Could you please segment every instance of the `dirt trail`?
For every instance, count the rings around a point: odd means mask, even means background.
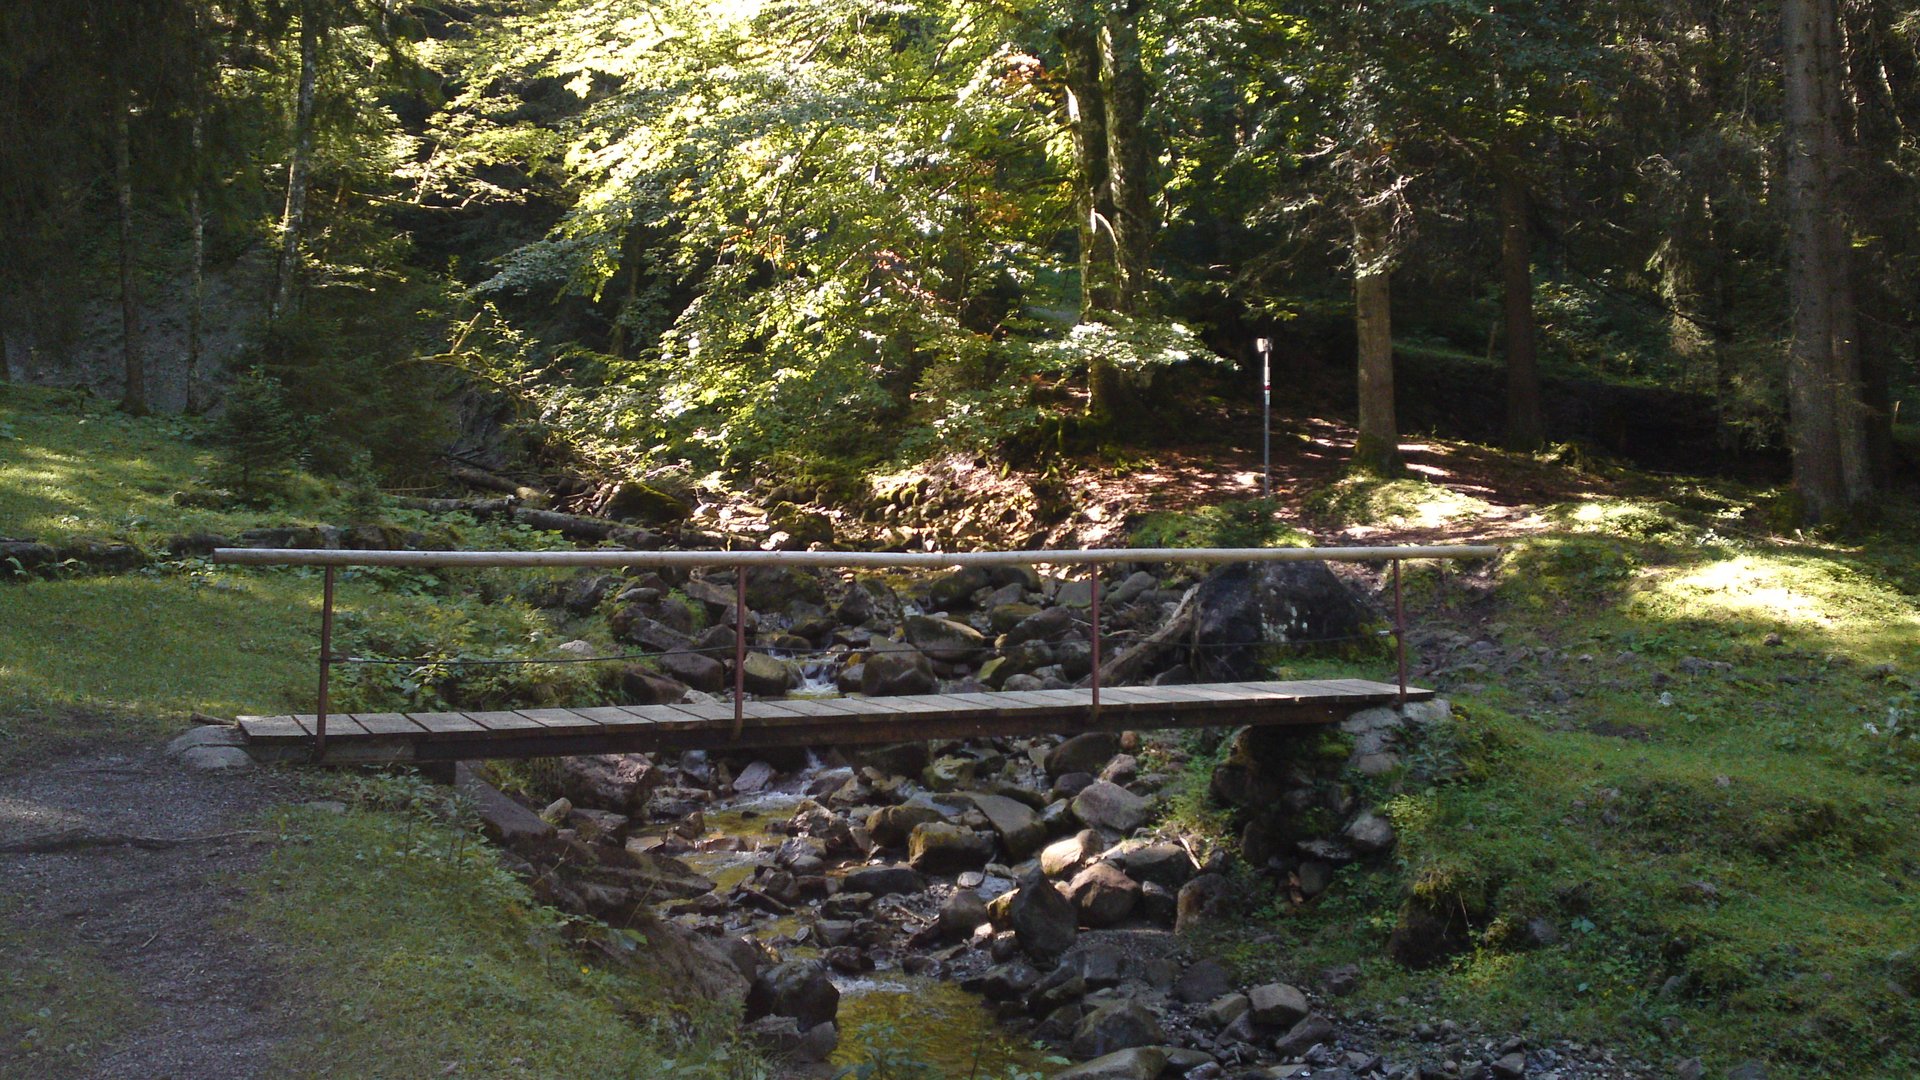
[[[298,796],[288,780],[264,773],[204,774],[168,761],[156,747],[119,754],[91,753],[61,757],[28,771],[0,772],[0,909],[25,939],[81,949],[123,980],[137,998],[135,1018],[90,1062],[83,1076],[220,1080],[271,1075],[274,1050],[295,1029],[295,974],[283,970],[269,945],[243,933],[233,916],[247,898],[240,881],[264,859],[270,840],[259,831],[258,810]],[[159,844],[127,843],[133,838],[164,841]]]

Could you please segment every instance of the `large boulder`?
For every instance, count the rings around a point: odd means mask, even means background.
[[[1055,777],[1076,773],[1098,774],[1119,751],[1119,736],[1111,732],[1086,732],[1071,737],[1049,750],[1044,759],[1044,767],[1049,775]]]
[[[776,965],[759,974],[749,989],[745,998],[746,1019],[749,1023],[765,1016],[792,1017],[803,1031],[835,1019],[840,995],[832,981],[826,965],[820,960],[795,960]]]
[[[995,844],[989,835],[950,822],[929,822],[915,827],[908,838],[909,866],[923,873],[946,874],[978,869],[992,859]]]
[[[679,900],[704,895],[715,888],[714,882],[697,873],[685,863],[671,857],[644,850],[631,839],[625,849],[629,872],[626,876],[631,887],[644,898],[654,900]]]
[[[876,645],[868,654],[863,665],[861,692],[869,696],[882,696],[928,694],[937,690],[938,682],[927,656],[911,645],[889,643]]]
[[[866,826],[870,837],[877,843],[885,847],[903,847],[916,827],[924,824],[946,820],[953,815],[925,804],[910,804],[878,808],[867,817]]]
[[[1017,862],[1026,858],[1045,840],[1046,830],[1033,809],[1022,803],[1006,796],[974,793],[965,795],[986,818],[1000,837],[1010,859]]]
[[[1109,927],[1118,924],[1133,912],[1141,897],[1141,886],[1116,867],[1100,861],[1080,871],[1068,884],[1068,894],[1081,924],[1093,928]]]
[[[1054,1074],[1054,1080],[1155,1080],[1164,1073],[1168,1065],[1168,1053],[1160,1047],[1143,1046],[1122,1050],[1096,1058]]]
[[[796,673],[789,664],[762,653],[750,652],[745,655],[744,670],[744,682],[746,691],[761,696],[781,696],[797,683]],[[730,671],[733,665],[730,658],[728,664]]]
[[[932,659],[951,663],[978,662],[984,659],[989,650],[984,635],[970,626],[952,620],[924,615],[915,615],[907,617],[904,626],[906,640]]]
[[[1050,844],[1042,850],[1040,857],[1040,867],[1043,873],[1051,877],[1062,877],[1074,872],[1090,860],[1099,852],[1101,845],[1099,834],[1089,829]]]
[[[898,894],[916,894],[926,889],[927,882],[920,872],[908,866],[871,866],[848,871],[842,882],[843,891],[854,893],[864,893],[876,897]]]
[[[727,666],[723,661],[702,653],[685,650],[672,650],[654,659],[660,670],[668,676],[694,689],[709,693],[719,692],[727,686]]]
[[[961,568],[933,580],[927,587],[927,597],[932,610],[957,609],[971,606],[971,599],[974,593],[992,586],[993,578],[989,568],[976,566]]]
[[[1031,641],[1051,641],[1065,634],[1074,626],[1075,618],[1072,612],[1062,606],[1045,609],[1020,621],[1004,634],[998,645],[1004,650]]]
[[[1230,881],[1225,875],[1216,873],[1202,873],[1191,880],[1179,890],[1177,901],[1176,931],[1183,934],[1217,928],[1222,925],[1230,907],[1232,892]]]
[[[1012,897],[1008,907],[1008,919],[1020,946],[1037,959],[1048,961],[1056,959],[1072,947],[1078,935],[1077,918],[1073,905],[1044,877],[1035,872],[1025,879]]]
[[[630,814],[644,810],[649,796],[663,781],[665,775],[643,754],[610,754],[561,758],[560,779],[561,794],[576,806]]]
[[[1304,994],[1297,988],[1281,983],[1273,983],[1256,987],[1248,992],[1249,1014],[1253,1023],[1261,1027],[1275,1029],[1287,1029],[1306,1017],[1310,1010]]]
[[[1096,1058],[1131,1048],[1151,1046],[1165,1041],[1165,1033],[1156,1015],[1144,1005],[1129,999],[1103,1005],[1087,1015],[1076,1028],[1071,1044],[1071,1051],[1075,1057]]]
[[[1091,828],[1108,830],[1125,835],[1140,827],[1146,820],[1152,805],[1148,799],[1138,796],[1115,784],[1105,781],[1096,781],[1081,791],[1072,801],[1073,812],[1082,823]]]
[[[1263,655],[1270,645],[1320,643],[1332,648],[1350,647],[1376,618],[1364,599],[1332,573],[1323,561],[1252,564],[1238,563],[1219,567],[1202,582],[1196,595],[1197,614],[1192,639],[1194,668],[1204,681],[1230,682],[1268,678]]]

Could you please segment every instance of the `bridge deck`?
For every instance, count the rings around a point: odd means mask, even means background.
[[[324,763],[380,763],[804,745],[823,746],[897,742],[922,739],[1027,735],[1102,730],[1334,723],[1356,709],[1396,700],[1397,687],[1364,679],[1317,681],[1221,683],[1180,686],[1103,688],[1095,716],[1089,689],[861,698],[769,699],[746,702],[743,730],[734,737],[734,707],[730,702],[488,712],[330,714]],[[239,717],[248,751],[259,760],[312,760],[315,716]],[[1408,689],[1409,700],[1430,699],[1432,690]]]

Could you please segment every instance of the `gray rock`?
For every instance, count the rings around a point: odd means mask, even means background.
[[[1005,796],[969,793],[965,796],[985,817],[999,835],[1010,859],[1015,862],[1026,859],[1045,840],[1046,831],[1034,810],[1020,802]]]
[[[908,840],[909,864],[913,869],[932,874],[950,874],[982,868],[993,856],[994,844],[989,836],[957,824],[946,822],[927,822],[914,828]]]
[[[1037,959],[1051,961],[1066,952],[1075,942],[1078,932],[1076,913],[1071,903],[1055,889],[1052,883],[1035,872],[1024,880],[1009,902],[1008,919],[1021,948]]]
[[[834,1019],[839,1001],[839,991],[833,984],[826,965],[818,960],[794,960],[776,965],[763,972],[755,980],[745,996],[746,1020],[751,1022],[765,1016],[792,1017],[803,1030]]]
[[[1223,874],[1205,873],[1194,878],[1180,889],[1177,900],[1176,932],[1185,934],[1216,925],[1226,915],[1231,896],[1231,884]]]
[[[1040,974],[1029,965],[1018,960],[992,967],[977,979],[968,981],[965,988],[982,996],[991,1002],[1005,1002],[1023,999],[1040,981]]]
[[[1065,740],[1046,754],[1044,766],[1048,775],[1056,777],[1071,773],[1095,774],[1102,770],[1107,762],[1120,752],[1118,735],[1108,732],[1085,732]]]
[[[1135,1047],[1108,1054],[1054,1074],[1054,1080],[1156,1080],[1168,1067],[1168,1054],[1164,1049],[1157,1047]]]
[[[1115,607],[1129,603],[1144,593],[1155,588],[1158,583],[1157,578],[1145,571],[1136,571],[1122,582],[1108,591],[1103,600]]]
[[[1097,1058],[1130,1048],[1151,1046],[1165,1041],[1165,1034],[1157,1016],[1142,1004],[1131,1000],[1123,1000],[1100,1006],[1083,1018],[1076,1028],[1070,1047],[1072,1054],[1080,1058]]]
[[[743,794],[756,793],[764,789],[773,779],[775,771],[771,763],[756,760],[745,766],[734,780],[733,785],[735,792]]]
[[[1253,988],[1248,994],[1251,1016],[1254,1023],[1262,1027],[1273,1029],[1289,1028],[1307,1016],[1310,1010],[1304,994],[1296,988],[1286,984],[1272,983]]]
[[[1110,830],[1124,835],[1132,832],[1146,821],[1151,805],[1150,801],[1109,782],[1097,780],[1074,797],[1072,805],[1075,816],[1084,824],[1092,828]]]
[[[199,726],[176,737],[169,742],[165,751],[167,757],[178,760],[191,750],[202,748],[231,748],[244,746],[245,738],[237,727],[222,724]]]
[[[1040,869],[1050,877],[1063,877],[1075,872],[1097,854],[1101,846],[1100,836],[1090,828],[1046,846],[1040,853]]]
[[[187,767],[203,772],[225,772],[246,770],[255,767],[255,762],[243,748],[228,746],[195,746],[187,749],[179,755],[178,760]]]
[[[1063,608],[1056,607],[1046,609],[1021,621],[1003,635],[998,646],[1004,650],[1031,641],[1050,641],[1068,632],[1074,626],[1074,614]]]
[[[891,895],[911,895],[925,891],[927,883],[923,875],[911,866],[866,866],[848,872],[842,880],[843,891],[869,894],[876,897]]]
[[[1213,1027],[1225,1029],[1246,1014],[1250,1007],[1250,1001],[1245,994],[1229,993],[1213,1000],[1200,1012],[1200,1016]]]
[[[873,840],[885,847],[902,847],[915,828],[923,824],[945,820],[952,815],[929,805],[908,804],[881,808],[868,816],[865,826]]]
[[[1203,959],[1191,965],[1184,971],[1173,987],[1174,996],[1181,1001],[1192,1004],[1200,1004],[1213,1001],[1231,993],[1232,989],[1231,977],[1225,966],[1213,959]]]
[[[1042,690],[1046,688],[1044,681],[1031,675],[1025,674],[1018,674],[1008,677],[1001,685],[1001,689],[1010,692],[1024,692]]]
[[[1526,1058],[1524,1053],[1515,1051],[1502,1056],[1491,1063],[1490,1068],[1494,1076],[1498,1077],[1502,1080],[1522,1080],[1526,1073]]]
[[[1195,599],[1198,610],[1193,638],[1195,669],[1205,680],[1231,682],[1266,677],[1261,657],[1275,643],[1335,642],[1361,634],[1374,617],[1365,602],[1319,561],[1257,564],[1229,564],[1214,571],[1200,584]]]
[[[725,663],[709,655],[685,650],[671,650],[656,658],[655,662],[663,673],[693,688],[704,692],[715,693],[725,689],[727,670]]]
[[[1322,1017],[1309,1016],[1300,1020],[1284,1035],[1274,1042],[1275,1051],[1285,1057],[1302,1057],[1315,1045],[1330,1042],[1336,1034],[1336,1030],[1331,1022]]]
[[[906,640],[933,660],[951,662],[978,662],[984,659],[988,650],[985,635],[962,623],[927,615],[912,615],[905,620],[904,628]]]
[[[1115,926],[1132,914],[1140,899],[1141,886],[1110,863],[1098,862],[1080,871],[1068,885],[1068,894],[1081,924],[1095,928]]]
[[[863,665],[861,692],[869,696],[928,694],[937,689],[938,682],[927,656],[911,646],[897,643],[878,644],[868,653]]]
[[[647,756],[640,754],[608,754],[562,758],[560,769],[560,786],[562,794],[576,806],[632,814],[644,811],[649,795],[664,781],[664,775]]]
[[[1139,881],[1158,883],[1170,889],[1177,890],[1194,876],[1195,869],[1190,856],[1181,845],[1168,842],[1154,842],[1130,846],[1121,845],[1126,849],[1117,855],[1117,862],[1132,877]]]
[[[1768,1080],[1769,1072],[1764,1063],[1756,1060],[1750,1060],[1730,1070],[1726,1080]]]
[[[790,1056],[799,1063],[820,1063],[828,1060],[838,1045],[837,1025],[830,1021],[814,1025],[803,1034]]]
[[[987,903],[979,894],[971,889],[957,889],[943,903],[939,911],[936,925],[940,938],[950,941],[963,940],[970,936],[976,928],[988,922],[990,918]]]
[[[750,693],[761,696],[782,696],[798,682],[797,675],[793,668],[785,662],[762,653],[748,652],[743,666],[745,689]],[[733,665],[729,658],[728,669],[731,674]]]

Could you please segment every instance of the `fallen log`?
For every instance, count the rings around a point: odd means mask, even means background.
[[[1188,645],[1197,612],[1196,597],[1200,587],[1196,584],[1187,590],[1166,622],[1151,633],[1100,666],[1101,685],[1128,685],[1158,664],[1163,657]],[[1076,684],[1083,687],[1091,684],[1090,676]]]
[[[521,484],[505,476],[459,462],[449,462],[448,473],[452,478],[468,485],[511,495],[525,504],[543,507],[549,504],[550,500],[546,493],[538,489]]]
[[[402,508],[437,513],[467,513],[477,517],[486,517],[509,513],[515,505],[513,500],[508,498],[492,499],[470,499],[400,497],[395,499],[396,504]]]
[[[624,525],[605,519],[579,516],[521,506],[513,509],[512,520],[533,528],[556,532],[576,541],[589,542],[611,541],[635,550],[657,550],[663,546],[663,538],[653,531]]]

